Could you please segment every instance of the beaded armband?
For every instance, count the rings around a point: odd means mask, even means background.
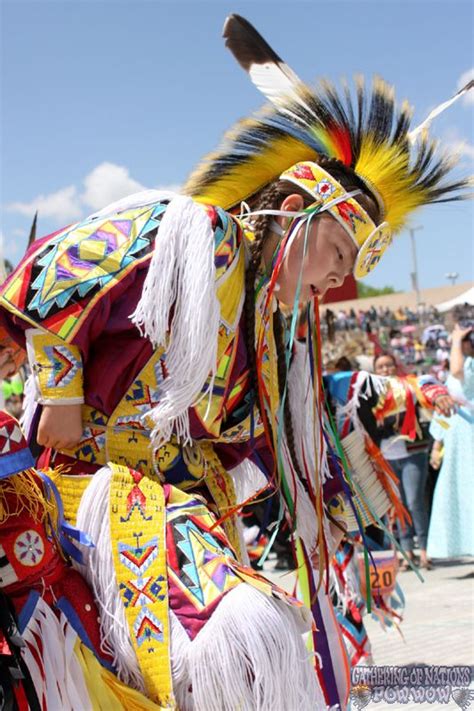
[[[448,389],[444,385],[436,383],[428,383],[420,385],[420,388],[422,395],[426,402],[427,403],[423,403],[421,397],[420,400],[423,407],[427,405],[431,407],[435,406],[437,399],[441,396],[445,396],[449,394]]]
[[[36,400],[45,405],[55,405],[80,404],[84,403],[83,390],[83,371],[81,354],[78,347],[66,343],[61,339],[48,332],[37,329],[26,330],[28,359],[31,367],[36,388]]]

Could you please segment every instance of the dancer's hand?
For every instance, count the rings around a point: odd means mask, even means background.
[[[430,458],[430,462],[429,460],[430,465],[434,470],[438,470],[440,468],[442,461],[442,447],[441,443],[437,443],[436,440],[431,451]],[[439,446],[435,445],[439,444]]]
[[[462,342],[465,337],[472,331],[473,331],[473,327],[471,326],[464,328],[461,327],[460,324],[456,323],[453,330],[451,334],[452,343],[458,343]]]
[[[436,413],[444,416],[449,417],[456,412],[456,404],[452,397],[448,394],[442,394],[435,398],[433,405]]]
[[[37,440],[40,445],[58,450],[65,449],[72,449],[77,446],[81,438],[83,429],[82,423],[81,404],[75,404],[71,405],[44,405],[39,424],[38,431]]]

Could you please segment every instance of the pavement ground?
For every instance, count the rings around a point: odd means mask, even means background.
[[[375,665],[380,666],[469,666],[474,677],[474,560],[465,558],[453,561],[435,561],[433,571],[422,571],[424,579],[423,584],[413,571],[401,572],[397,578],[405,596],[405,609],[401,629],[403,637],[394,629],[384,631],[378,622],[366,615],[364,619],[371,644]],[[412,699],[406,704],[390,703],[385,700],[378,703],[370,702],[364,708],[368,711],[452,711],[474,709],[474,700],[465,702],[464,706],[455,703],[451,698],[449,703],[414,703]],[[286,590],[293,590],[294,574],[274,570],[274,562],[265,563],[265,574]],[[352,709],[362,708],[354,703]]]

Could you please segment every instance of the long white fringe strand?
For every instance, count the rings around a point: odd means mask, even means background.
[[[324,437],[322,441],[323,450],[320,454],[315,447],[315,442],[319,445],[320,439],[318,430],[320,426],[319,422],[315,422],[313,412],[313,390],[309,362],[309,353],[307,347],[303,344],[296,342],[294,346],[294,353],[289,372],[288,391],[289,402],[292,415],[296,451],[301,469],[304,470],[302,453],[304,449],[306,463],[310,473],[316,471],[318,462],[322,468],[318,471],[322,483],[332,476],[328,465],[327,450]],[[313,488],[316,483],[313,479]]]
[[[288,394],[293,424],[296,453],[301,471],[305,472],[304,461],[312,479],[311,484],[314,490],[316,486],[316,472],[319,468],[318,474],[321,485],[332,476],[329,469],[326,442],[322,437],[322,450],[321,457],[315,446],[321,443],[318,429],[320,425],[313,417],[313,389],[311,381],[308,350],[303,344],[295,343],[294,354],[289,373]],[[292,480],[292,476],[287,476],[289,483],[297,502],[296,509],[297,533],[302,539],[308,552],[314,551],[317,543],[317,528],[316,511],[301,481],[296,478],[296,488]],[[333,546],[333,538],[327,517],[325,514],[322,523],[327,544],[331,550]],[[290,471],[290,456],[286,445],[283,450],[287,470]]]
[[[228,593],[221,602],[210,620],[194,639],[189,651],[190,672],[195,710],[202,711],[287,711],[291,709],[306,711],[325,708],[324,700],[304,642],[292,611],[286,603],[268,597],[246,584],[241,584]]]
[[[217,364],[217,345],[220,310],[215,284],[214,237],[211,223],[203,208],[194,203],[189,197],[177,196],[171,201],[162,219],[151,262],[138,306],[130,319],[150,340],[155,348],[166,347],[166,366],[168,375],[163,384],[159,404],[149,413],[155,425],[152,435],[152,443],[155,449],[170,439],[173,431],[183,443],[191,443],[188,409],[200,399],[206,380],[211,379],[207,390],[211,392]]]
[[[80,663],[73,651],[78,638],[77,634],[62,612],[58,618],[54,612],[40,597],[34,611],[22,635],[25,645],[22,651],[22,656],[29,670],[39,699],[43,699],[47,709],[66,709],[70,711],[92,711],[92,705]]]
[[[244,459],[241,463],[229,471],[234,483],[237,504],[244,502],[255,493],[267,485],[267,480],[262,471],[249,459]]]
[[[37,395],[36,387],[33,375],[30,375],[25,382],[24,391],[23,413],[20,419],[20,424],[26,437],[28,437],[30,429],[37,406],[36,394]]]
[[[182,624],[174,612],[170,608],[171,663],[173,690],[179,711],[193,711],[194,707],[192,693],[191,682],[189,671],[188,656],[192,642]]]

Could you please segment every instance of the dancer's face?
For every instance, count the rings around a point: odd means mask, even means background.
[[[381,355],[376,359],[374,371],[377,375],[386,376],[391,376],[396,375],[396,364],[393,358],[389,355]]]
[[[287,305],[293,305],[298,283],[301,275],[301,301],[305,302],[316,296],[323,296],[328,289],[340,286],[348,274],[352,272],[357,254],[356,247],[342,226],[329,214],[324,214],[311,220],[308,234],[306,254],[304,253],[306,224],[301,226],[282,264],[277,284],[278,290],[276,294],[278,300]],[[294,211],[302,210],[304,204],[303,197],[295,193],[285,198],[281,206],[281,210]],[[280,217],[276,219],[284,229],[288,226],[288,218]]]

